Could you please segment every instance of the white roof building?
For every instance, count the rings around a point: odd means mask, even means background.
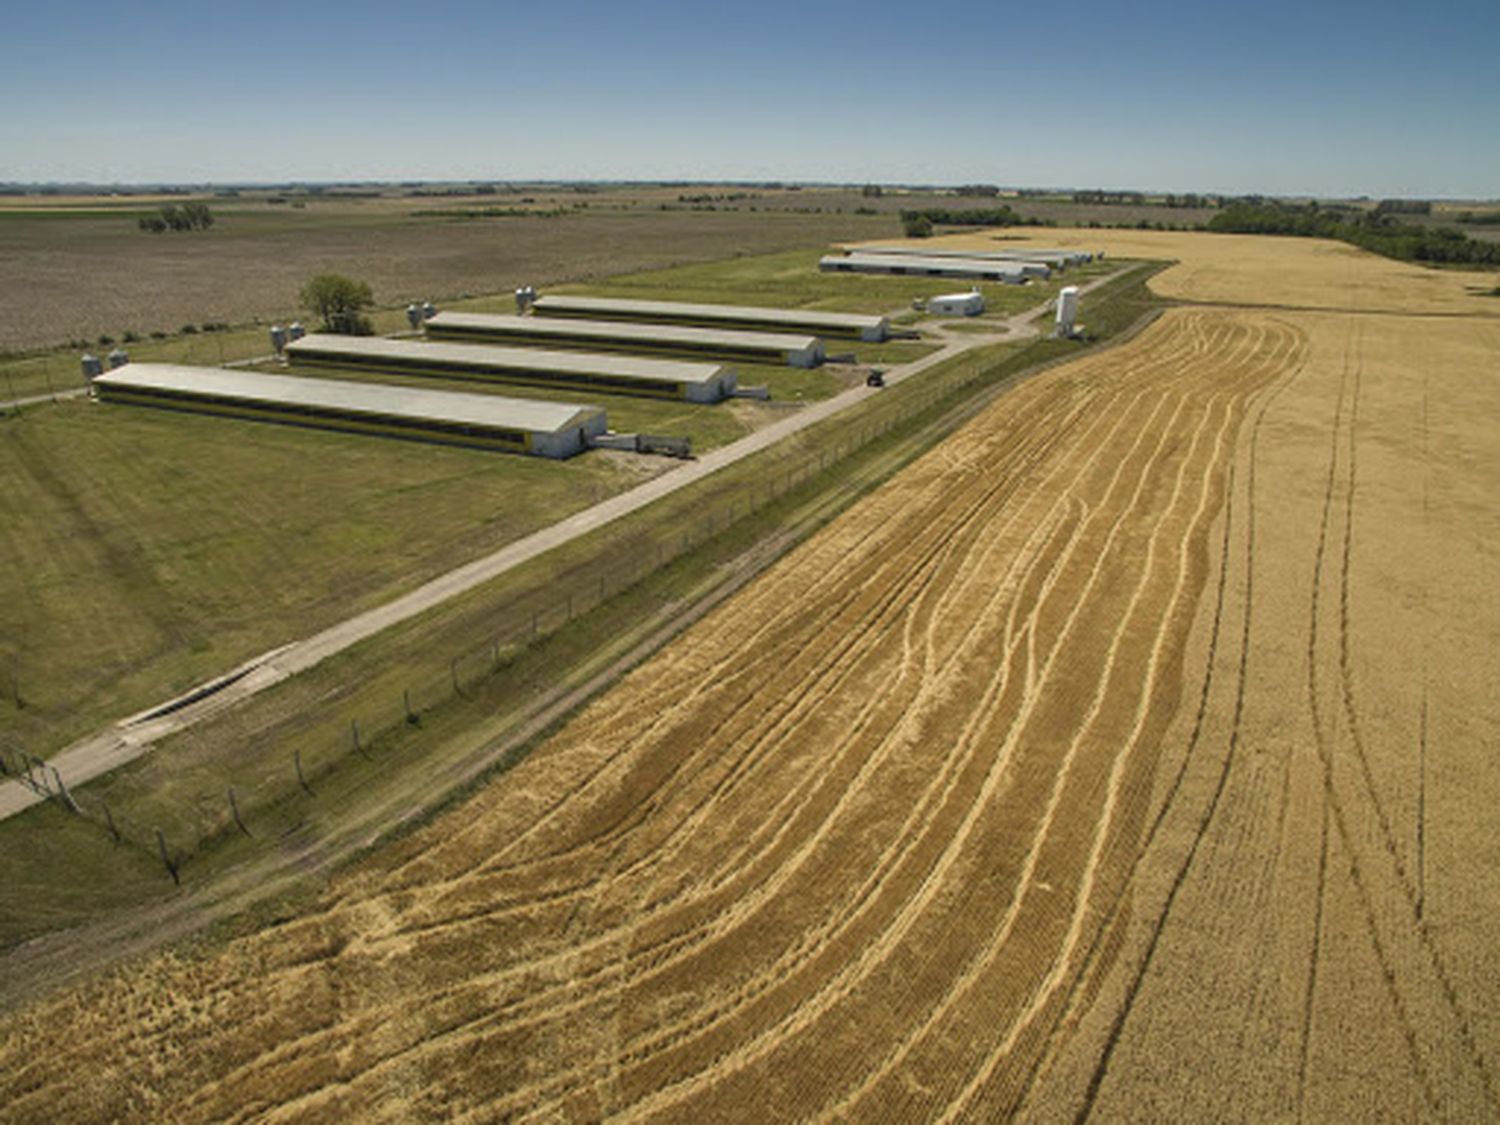
[[[884,342],[890,331],[887,317],[793,309],[592,297],[547,295],[537,298],[532,307],[535,316],[564,316],[722,327],[732,326],[757,330],[812,333],[822,336],[851,337],[870,342]]]
[[[90,385],[103,401],[415,439],[561,458],[584,450],[589,437],[606,431],[606,414],[597,407],[491,395],[281,375],[219,368],[132,362],[95,378]]]
[[[622,393],[709,403],[720,401],[734,391],[737,381],[732,370],[719,364],[519,347],[316,334],[288,344],[285,355],[293,364],[376,370],[389,373],[489,380],[576,391]]]
[[[667,354],[749,362],[783,363],[804,368],[816,366],[824,360],[824,344],[815,336],[650,323],[610,321],[565,317],[529,316],[441,312],[425,322],[428,338],[443,340],[463,340],[651,354]]]

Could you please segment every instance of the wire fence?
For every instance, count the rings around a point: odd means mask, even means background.
[[[239,707],[174,737],[169,752],[190,761],[221,759],[223,746],[241,748],[234,768],[201,770],[214,779],[196,788],[179,779],[172,785],[173,808],[112,808],[102,795],[70,790],[56,768],[13,744],[0,743],[0,772],[72,814],[94,823],[112,842],[153,850],[174,881],[180,880],[183,863],[210,843],[232,833],[271,841],[276,834],[262,812],[289,798],[316,801],[323,781],[353,757],[377,764],[392,754],[393,734],[420,734],[424,717],[459,699],[470,699],[524,650],[536,645],[824,473],[839,466],[898,427],[940,405],[957,406],[971,385],[993,374],[994,362],[962,362],[923,373],[914,381],[871,397],[852,416],[839,418],[710,480],[715,487],[661,502],[668,507],[655,517],[602,532],[597,550],[504,595],[435,638],[420,640],[421,652],[405,653],[399,667],[351,669],[339,683],[315,682],[307,672],[271,725],[255,708]],[[855,494],[874,482],[856,478],[836,486]]]

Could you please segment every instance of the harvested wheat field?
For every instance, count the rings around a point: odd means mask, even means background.
[[[1175,260],[1176,264],[1152,279],[1151,288],[1162,296],[1178,300],[1277,308],[1500,317],[1500,301],[1490,293],[1500,282],[1500,273],[1434,269],[1377,256],[1336,240],[1219,233],[1094,229],[1015,230],[1002,234],[965,234],[930,240],[933,247],[1024,250],[1027,244],[1106,251],[1110,257]]]
[[[859,505],[583,712],[512,774],[338,881],[319,909],[195,959],[163,956],[9,1017],[0,1026],[0,1095],[12,1119],[386,1118],[955,1119],[1488,1118],[1500,1113],[1500,973],[1496,646],[1494,461],[1500,321],[1195,307],[1170,310],[1130,343],[1036,376]]]

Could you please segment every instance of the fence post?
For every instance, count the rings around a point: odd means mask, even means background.
[[[294,749],[294,765],[296,774],[299,784],[304,791],[312,796],[313,792],[305,779],[301,758],[300,749]]]
[[[234,821],[242,833],[247,837],[252,837],[252,833],[248,829],[244,823],[237,803],[235,791],[233,787],[229,787],[227,791],[228,800]]]
[[[357,719],[351,719],[350,723],[351,731],[351,738],[353,749],[364,757],[368,759],[368,755],[363,748]]]
[[[164,836],[161,830],[156,828],[155,833],[160,858],[172,878],[175,885],[180,885],[180,878],[177,865],[170,856]]]
[[[42,760],[34,756],[29,756],[27,767],[27,776],[34,791],[39,792],[49,799],[52,795],[47,778],[46,765]],[[35,776],[32,775],[35,769]]]
[[[453,690],[456,695],[462,695],[459,683],[457,669],[458,657],[453,657],[450,662],[450,674]]]
[[[81,815],[81,811],[71,795],[57,768],[53,764],[50,768],[57,785],[59,792],[67,808],[76,815]]]
[[[403,704],[405,716],[405,720],[408,724],[415,725],[419,722],[417,715],[413,712],[410,702],[410,694],[409,689],[403,689]]]
[[[99,803],[104,814],[107,827],[116,845],[120,843],[122,838],[114,820],[110,809],[106,801],[100,798]]]

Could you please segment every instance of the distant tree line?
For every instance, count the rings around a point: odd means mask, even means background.
[[[1169,208],[1200,209],[1217,207],[1221,202],[1215,197],[1202,195],[1195,193],[1173,194],[1168,193],[1162,198],[1162,205]]]
[[[1021,216],[1007,204],[995,208],[979,209],[956,209],[934,208],[901,211],[901,218],[908,237],[926,237],[930,235],[935,224],[987,227],[1032,226],[1052,225],[1044,220]]]
[[[734,202],[750,199],[758,199],[762,197],[758,192],[737,191],[733,192],[715,194],[706,192],[693,194],[679,194],[676,200],[680,203]]]
[[[1076,190],[1072,196],[1073,203],[1094,204],[1114,204],[1141,205],[1147,202],[1145,194],[1139,191],[1107,190],[1101,189]]]
[[[1240,201],[1228,205],[1207,222],[1206,230],[1225,232],[1285,235],[1336,239],[1391,258],[1408,261],[1484,265],[1500,265],[1500,244],[1472,239],[1461,231],[1404,222],[1379,209],[1355,213],[1346,210],[1321,207],[1317,203],[1297,204],[1269,201],[1255,203]]]
[[[1072,192],[1073,203],[1098,205],[1105,204],[1137,206],[1160,206],[1170,208],[1197,209],[1216,208],[1222,203],[1220,197],[1195,193],[1168,193],[1158,198],[1153,198],[1140,191],[1123,190],[1087,189]]]
[[[177,231],[206,230],[214,224],[214,218],[207,204],[200,202],[188,202],[181,204],[170,204],[161,206],[156,213],[139,216],[138,225],[141,230],[158,233]]]
[[[504,207],[419,209],[408,212],[409,217],[416,218],[464,219],[525,218],[556,218],[578,213],[577,208],[588,204],[561,206],[546,209],[531,207]]]
[[[1077,226],[1094,229],[1147,230],[1170,231],[1200,231],[1206,229],[1203,224],[1190,222],[1179,223],[1169,221],[1153,220],[1143,217],[1136,219],[1128,219],[1116,221],[1103,221],[1091,219],[1086,222],[1077,222]]]
[[[1423,200],[1384,199],[1376,203],[1375,212],[1382,214],[1430,215],[1432,210],[1431,201]]]

